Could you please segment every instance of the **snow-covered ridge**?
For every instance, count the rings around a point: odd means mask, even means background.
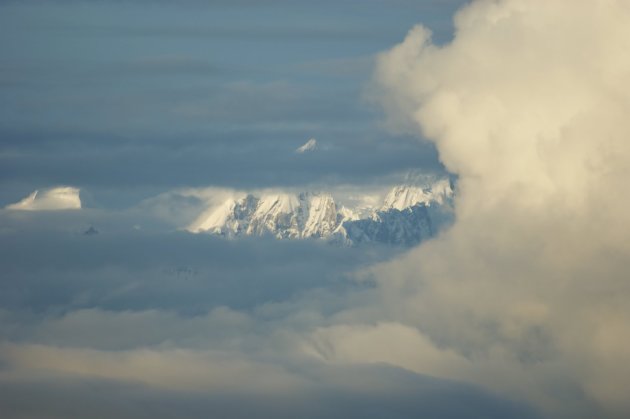
[[[397,209],[402,210],[420,203],[423,203],[429,206],[433,203],[438,205],[442,204],[452,196],[453,192],[449,181],[445,179],[439,181],[428,187],[422,187],[406,185],[396,186],[389,192],[385,198],[382,210]]]
[[[231,238],[243,236],[271,236],[281,239],[296,239],[317,238],[345,244],[355,244],[365,242],[381,242],[400,245],[413,245],[433,235],[448,218],[442,215],[450,211],[449,203],[453,193],[449,182],[445,179],[427,187],[404,185],[393,187],[380,203],[371,207],[362,206],[354,208],[339,204],[329,192],[288,193],[284,192],[263,193],[258,196],[252,193],[236,194],[219,205],[209,208],[186,228],[195,233],[209,233]]]
[[[277,193],[257,197],[251,194],[231,198],[215,208],[211,208],[187,229],[193,232],[206,232],[231,237],[242,235],[260,235],[272,234],[279,238],[292,238],[323,237],[330,234],[337,224],[337,208],[331,195],[322,193],[303,193],[299,194]]]

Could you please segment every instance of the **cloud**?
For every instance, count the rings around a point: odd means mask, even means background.
[[[100,189],[108,194],[107,205],[133,189],[141,199],[174,187],[213,185],[248,188],[295,185],[312,182],[371,182],[399,170],[422,166],[428,170],[443,171],[433,147],[397,138],[386,144],[382,137],[392,137],[376,125],[373,110],[360,103],[362,86],[369,77],[372,55],[401,37],[413,15],[432,16],[444,22],[453,6],[450,1],[447,10],[403,0],[397,8],[381,0],[369,1],[367,5],[327,0],[316,5],[305,0],[271,2],[194,2],[176,5],[160,1],[147,8],[145,1],[99,2],[87,1],[1,2],[0,26],[22,49],[3,46],[0,70],[0,178],[0,206],[12,203],[34,189],[68,184],[80,187],[83,193]],[[305,159],[295,159],[296,138],[308,139],[311,135],[335,152],[315,153]],[[120,43],[133,43],[134,49],[120,48]]]
[[[441,47],[432,44],[430,31],[420,25],[413,28],[403,42],[379,57],[375,84],[392,126],[424,135],[434,142],[447,169],[459,176],[455,226],[441,237],[374,271],[381,292],[380,316],[416,328],[438,348],[468,359],[470,368],[438,367],[437,376],[457,376],[503,393],[533,401],[551,417],[626,417],[630,411],[626,395],[630,387],[630,354],[625,349],[630,343],[627,274],[630,270],[630,216],[627,210],[630,200],[624,192],[630,171],[630,125],[626,117],[630,110],[628,42],[630,35],[630,10],[624,1],[579,2],[499,1],[480,0],[462,9],[455,18],[456,34],[452,42]],[[343,345],[344,337],[331,347]]]
[[[228,242],[208,236],[180,233],[104,232],[92,237],[55,231],[0,231],[2,243],[7,245],[0,254],[4,274],[0,279],[0,410],[10,416],[65,417],[72,415],[95,417],[141,417],[151,411],[153,417],[326,417],[399,418],[420,416],[456,418],[473,409],[479,417],[537,417],[527,406],[508,401],[469,384],[412,373],[416,345],[404,345],[391,352],[388,363],[399,358],[410,362],[403,369],[382,364],[381,355],[387,352],[384,339],[408,338],[407,343],[426,342],[426,352],[437,361],[462,360],[460,355],[444,356],[414,329],[384,322],[374,327],[352,326],[342,320],[347,307],[371,305],[371,284],[352,281],[354,271],[390,256],[383,250],[372,252],[334,248],[313,242],[287,242],[260,239]],[[338,337],[346,340],[336,355],[325,349]],[[366,349],[371,346],[356,363],[352,354]],[[20,215],[36,217],[43,214],[29,213]]]
[[[35,412],[38,417],[62,417],[74,414],[93,417],[182,417],[202,417],[323,418],[327,417],[372,418],[438,417],[442,418],[479,417],[536,418],[535,414],[518,405],[497,399],[476,389],[443,380],[419,376],[386,366],[340,366],[304,365],[300,367],[286,368],[273,363],[242,359],[238,353],[187,350],[149,349],[111,352],[35,345],[5,346],[0,348],[3,362],[10,367],[0,373],[0,387],[6,397],[0,398],[0,406],[13,417]],[[17,377],[20,384],[6,386]]]
[[[446,167],[458,176],[457,222],[449,232],[392,262],[365,269],[394,255],[385,249],[338,249],[307,242],[283,242],[261,239],[227,242],[212,237],[131,226],[158,218],[185,224],[212,198],[201,190],[167,193],[128,210],[37,211],[0,210],[0,411],[14,417],[441,417],[538,417],[528,404],[533,403],[549,417],[627,417],[629,321],[627,282],[629,256],[627,198],[622,192],[628,177],[627,64],[628,11],[621,2],[554,2],[505,0],[474,2],[457,15],[455,41],[442,47],[432,44],[427,29],[416,27],[402,44],[378,58],[377,91],[395,126],[416,136],[420,130],[434,142]],[[378,143],[383,135],[371,126],[357,134],[359,122],[372,117],[355,110],[339,112],[354,95],[330,106],[339,89],[284,81],[287,67],[272,54],[260,69],[260,42],[241,57],[256,60],[256,82],[231,80],[217,86],[196,81],[164,91],[161,85],[123,83],[71,90],[66,74],[37,80],[53,90],[9,91],[5,107],[2,177],[15,191],[21,182],[62,184],[79,178],[94,189],[100,185],[112,197],[133,186],[143,198],[159,193],[145,187],[216,184],[244,188],[288,187],[326,181],[365,182],[423,163],[440,171],[431,147],[405,143],[405,137],[394,137],[388,146]],[[191,35],[174,44],[167,30],[155,56],[186,55],[186,62],[152,62],[129,70],[165,74],[189,74],[208,57],[186,52]],[[129,62],[115,42],[97,50],[67,30],[50,51],[80,51],[81,62]],[[313,133],[336,150],[295,160],[291,141]],[[145,36],[135,38],[141,50],[157,49]],[[91,93],[108,91],[96,108]],[[81,234],[91,224],[101,233],[92,237]],[[152,21],[156,18],[142,9],[137,15]],[[21,138],[19,125],[35,130]],[[271,63],[283,69],[266,76]],[[75,124],[97,132],[85,135]],[[70,134],[56,127],[76,127]]]
[[[56,187],[40,192],[36,190],[27,197],[16,203],[8,205],[5,208],[11,210],[30,211],[61,210],[76,209],[81,209],[81,202],[78,188],[70,187]]]

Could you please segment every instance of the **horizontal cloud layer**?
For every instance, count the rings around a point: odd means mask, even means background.
[[[209,236],[184,233],[116,232],[106,231],[92,237],[63,230],[0,231],[3,248],[0,259],[4,274],[0,280],[0,327],[0,410],[12,416],[64,417],[69,415],[96,417],[208,417],[325,417],[400,418],[425,415],[456,419],[472,409],[478,417],[536,418],[528,407],[501,398],[469,384],[417,374],[410,364],[403,369],[382,364],[384,352],[391,355],[385,362],[415,359],[418,342],[427,344],[423,353],[441,359],[443,355],[413,329],[375,319],[374,326],[359,326],[367,317],[348,318],[346,311],[349,306],[368,307],[375,303],[371,282],[356,282],[356,272],[365,266],[392,256],[386,248],[369,251],[330,247],[317,242],[288,242],[260,239],[229,242]],[[385,342],[408,336],[408,343],[390,351]],[[330,352],[337,337],[346,339],[342,349]],[[357,363],[352,354],[362,353]],[[460,355],[450,358],[462,363]],[[23,214],[37,218],[40,213]]]

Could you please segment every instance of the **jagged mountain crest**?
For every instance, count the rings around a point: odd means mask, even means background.
[[[195,232],[205,232],[231,238],[242,236],[264,236],[268,235],[281,239],[296,239],[317,238],[345,244],[376,242],[400,245],[413,245],[433,235],[435,230],[428,207],[435,213],[435,208],[444,204],[444,200],[452,194],[452,190],[436,183],[436,188],[420,188],[415,186],[405,185],[394,187],[385,197],[382,205],[372,209],[366,213],[365,208],[356,209],[339,206],[331,194],[323,192],[304,192],[299,194],[282,192],[262,194],[259,198],[251,194],[229,199],[201,217],[189,230]]]

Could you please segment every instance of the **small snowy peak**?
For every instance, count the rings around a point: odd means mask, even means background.
[[[311,152],[317,149],[317,141],[315,138],[311,138],[304,144],[295,150],[295,152],[299,154],[303,154],[309,152]]]
[[[6,209],[12,210],[31,211],[43,211],[58,210],[81,209],[80,189],[72,187],[55,187],[41,192],[37,190],[33,192],[27,197],[16,203],[6,206]]]

